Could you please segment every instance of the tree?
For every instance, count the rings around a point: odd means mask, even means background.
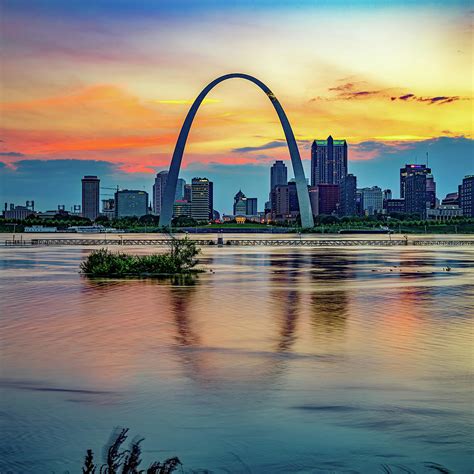
[[[108,225],[110,222],[110,221],[108,217],[109,216],[101,215],[95,219],[95,224],[104,224]]]
[[[158,225],[159,223],[159,216],[157,216],[150,214],[146,214],[148,215],[144,215],[139,218],[139,223],[141,224],[154,225]]]

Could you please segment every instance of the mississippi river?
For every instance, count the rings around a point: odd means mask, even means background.
[[[0,473],[78,473],[87,448],[92,448],[99,458],[114,426],[129,427],[132,435],[144,437],[142,458],[147,462],[177,455],[183,463],[185,472],[246,473],[383,472],[384,465],[394,472],[436,472],[428,466],[436,463],[456,473],[470,473],[474,467],[473,371],[474,247],[238,248],[203,247],[200,266],[207,271],[186,284],[164,280],[90,280],[78,274],[79,264],[92,248],[68,247],[11,248],[0,246],[0,317],[1,351],[0,403]],[[142,254],[154,251],[146,247],[128,247],[123,251]]]

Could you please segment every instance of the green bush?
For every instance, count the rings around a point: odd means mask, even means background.
[[[81,273],[91,276],[118,276],[141,275],[171,275],[191,273],[198,262],[197,256],[200,251],[195,242],[186,237],[182,239],[173,239],[170,245],[169,251],[165,253],[140,256],[136,256],[118,252],[113,252],[104,248],[91,252],[86,259],[80,265]]]

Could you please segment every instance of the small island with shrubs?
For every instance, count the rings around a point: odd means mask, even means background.
[[[200,270],[195,268],[198,263],[197,255],[200,251],[195,242],[187,237],[180,239],[175,238],[171,241],[169,250],[166,252],[140,256],[127,254],[122,252],[114,252],[104,248],[92,252],[87,256],[86,260],[82,262],[80,267],[81,273],[89,277],[128,277],[132,276],[145,277],[187,275],[200,272]]]

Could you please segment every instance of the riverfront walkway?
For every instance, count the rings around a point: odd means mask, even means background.
[[[428,239],[347,239],[341,238],[325,239],[239,239],[218,237],[217,239],[192,239],[196,244],[202,246],[237,246],[256,247],[260,246],[269,247],[350,247],[363,246],[382,247],[405,246],[474,246],[474,240],[438,239],[440,240]],[[37,238],[29,240],[6,240],[4,245],[9,246],[84,246],[169,246],[174,239],[116,238],[82,238]]]

